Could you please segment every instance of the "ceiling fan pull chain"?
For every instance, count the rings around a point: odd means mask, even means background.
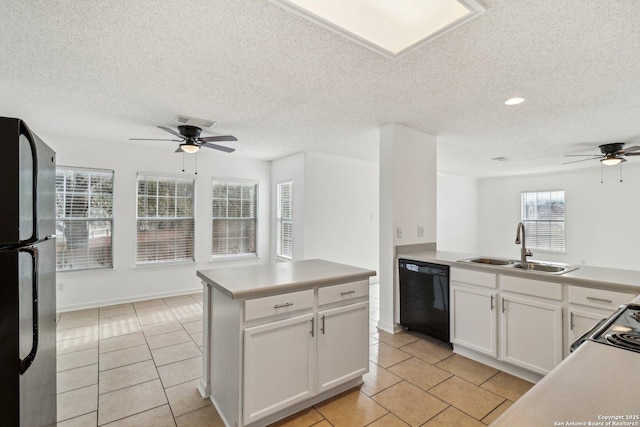
[[[603,165],[601,162],[601,184],[603,184]]]
[[[622,175],[622,163],[620,163],[620,182],[623,182]]]
[[[183,174],[185,172],[184,161],[184,151],[182,154],[182,170]]]
[[[195,175],[199,174],[198,173],[198,152],[196,152],[195,155]]]

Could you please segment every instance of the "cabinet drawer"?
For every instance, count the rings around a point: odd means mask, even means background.
[[[339,285],[336,285],[319,288],[318,293],[318,305],[322,305],[351,300],[362,297],[368,296],[369,290],[369,284],[368,279],[356,282],[352,282]]]
[[[497,274],[472,270],[455,268],[450,268],[450,280],[452,281],[475,285],[496,289],[496,275]]]
[[[556,300],[561,301],[562,299],[562,285],[558,283],[535,280],[518,277],[501,275],[501,284],[502,290],[512,292]]]
[[[575,286],[568,286],[568,298],[570,303],[613,310],[617,309],[620,305],[628,303],[635,298],[634,294],[598,289]]]
[[[314,302],[314,292],[313,289],[301,291],[248,300],[244,301],[244,320],[248,321],[280,314],[313,308]]]

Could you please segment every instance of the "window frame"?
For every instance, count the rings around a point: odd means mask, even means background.
[[[547,190],[525,191],[521,191],[520,203],[521,207],[520,218],[525,227],[525,236],[527,244],[527,249],[538,251],[554,253],[566,253],[566,190],[558,189],[553,190]],[[535,194],[537,199],[541,193],[545,193],[549,195],[549,199],[553,200],[552,193],[562,193],[562,200],[563,208],[562,219],[554,219],[550,218],[538,219],[531,219],[525,218],[525,199],[526,195]],[[539,227],[533,227],[532,224],[540,224],[543,223],[557,223],[562,224],[562,235],[556,233],[555,238],[562,242],[562,247],[552,247],[551,243],[554,239],[554,234],[550,231],[547,237],[549,241],[549,247],[540,247],[534,246],[533,242],[538,242],[544,239],[545,234],[541,233],[534,236],[532,235]],[[536,200],[536,210],[539,205]]]
[[[292,261],[293,257],[294,243],[293,222],[294,213],[293,212],[293,179],[280,181],[276,185],[276,258],[281,260]],[[283,219],[281,213],[282,208],[281,197],[281,186],[288,185],[290,188],[289,193],[290,217]],[[290,232],[291,252],[289,255],[282,253],[283,237],[283,223],[290,223],[291,234]]]
[[[212,185],[211,190],[211,227],[212,225],[210,261],[225,261],[243,259],[241,260],[259,258],[259,241],[258,237],[259,221],[258,215],[259,209],[259,181],[255,180],[244,179],[223,177],[212,177],[211,181]],[[230,253],[220,254],[214,254],[215,240],[213,234],[215,220],[236,220],[245,221],[253,219],[255,225],[253,239],[255,243],[255,252]],[[216,182],[229,184],[229,183],[246,185],[248,184],[254,186],[255,195],[253,203],[254,207],[253,212],[253,216],[249,217],[216,217],[213,207],[213,203],[215,199],[215,194]],[[225,199],[228,204],[229,196],[228,192]],[[228,231],[225,239],[229,240]]]
[[[136,197],[135,201],[136,235],[134,253],[134,267],[141,268],[185,264],[192,264],[196,262],[196,235],[195,231],[196,225],[196,177],[192,175],[177,175],[153,172],[138,172],[136,176]],[[176,220],[191,221],[192,225],[191,230],[191,257],[180,259],[176,258],[163,260],[143,261],[139,261],[139,225],[140,221],[174,221]],[[139,217],[140,185],[141,178],[151,179],[155,179],[157,183],[162,180],[166,180],[173,181],[176,186],[181,181],[190,181],[192,188],[191,200],[192,204],[192,217],[172,217],[158,216],[160,206],[156,205],[156,217]],[[160,196],[156,188],[156,200]],[[178,196],[174,193],[173,200],[177,200]],[[174,213],[176,208],[174,204]],[[177,250],[174,246],[174,252]],[[156,252],[156,257],[158,256],[158,252]]]
[[[56,238],[56,272],[63,273],[81,271],[107,269],[114,269],[114,231],[115,227],[114,208],[115,180],[115,171],[111,169],[93,168],[58,165],[56,167],[56,188],[55,192],[56,206],[56,214],[55,218],[56,226],[56,237],[58,236],[58,228],[59,222],[80,222],[82,221],[88,224],[93,221],[100,222],[110,222],[109,236],[110,240],[109,246],[110,258],[108,265],[102,266],[90,266],[78,268],[70,268],[60,269],[58,263],[58,257],[59,253],[57,249],[60,239]],[[57,208],[59,194],[57,186],[58,176],[59,172],[67,173],[72,172],[87,173],[91,177],[101,175],[110,175],[111,183],[111,192],[101,194],[109,194],[111,199],[111,217],[91,217],[88,212],[87,217],[80,217],[68,216],[58,217]],[[65,189],[62,197],[65,201],[68,193],[66,187],[66,178],[65,181]],[[88,189],[87,194],[89,198],[88,203],[90,206],[92,193]],[[88,226],[87,233],[90,233]],[[66,202],[62,203],[66,206]]]

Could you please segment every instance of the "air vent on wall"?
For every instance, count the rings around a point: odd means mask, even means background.
[[[510,159],[506,157],[502,156],[500,157],[491,158],[493,159],[491,160],[500,161],[509,161]]]
[[[187,125],[194,126],[202,128],[204,127],[209,128],[217,123],[214,121],[196,118],[182,115],[178,115],[176,118],[176,122],[182,125]]]

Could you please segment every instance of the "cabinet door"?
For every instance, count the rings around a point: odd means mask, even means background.
[[[314,354],[315,346],[314,315],[312,313],[244,329],[243,415],[244,425],[252,422],[313,396],[315,392],[314,377]]]
[[[369,324],[369,315],[368,302],[363,302],[318,312],[318,357],[317,361],[318,371],[318,393],[355,378],[368,372],[369,340],[368,328]]]
[[[597,310],[589,311],[572,307],[569,308],[568,331],[566,347],[567,353],[569,355],[569,349],[572,344],[586,332],[592,328],[599,320],[609,317],[611,313],[606,311],[598,312]]]
[[[555,367],[562,359],[562,307],[558,304],[548,303],[522,297],[522,298],[503,295],[501,303],[502,304],[501,339],[502,359],[538,373],[545,374]]]
[[[497,310],[495,306],[497,302],[495,292],[488,291],[480,288],[476,289],[451,285],[451,292],[451,342],[497,358]]]

